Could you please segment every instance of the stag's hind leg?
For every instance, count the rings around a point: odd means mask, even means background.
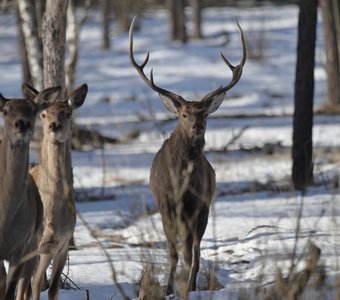
[[[49,265],[52,260],[52,255],[50,254],[40,254],[40,256],[38,266],[33,277],[32,284],[32,294],[33,300],[38,300],[40,299],[40,295],[43,283],[44,275]]]
[[[7,275],[6,270],[4,264],[2,260],[0,260],[0,300],[3,298],[6,292],[6,279]]]
[[[52,272],[50,281],[50,285],[48,293],[48,299],[50,300],[54,300],[58,299],[59,285],[60,280],[63,269],[67,260],[68,250],[67,252],[68,246],[68,242],[65,248],[62,250],[56,255],[54,256],[53,261]]]

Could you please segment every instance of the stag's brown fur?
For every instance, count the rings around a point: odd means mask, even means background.
[[[215,173],[212,167],[203,154],[205,129],[207,116],[217,110],[221,104],[227,91],[233,87],[240,79],[246,58],[245,42],[241,27],[237,24],[240,31],[243,51],[239,65],[234,66],[221,54],[223,60],[233,73],[232,79],[226,86],[222,86],[209,93],[199,101],[190,102],[185,100],[179,95],[160,87],[155,84],[152,70],[149,78],[144,74],[144,69],[149,59],[149,52],[141,65],[137,63],[133,54],[133,21],[130,28],[129,37],[129,54],[130,60],[140,76],[147,85],[159,94],[164,106],[171,112],[177,114],[178,118],[177,127],[155,156],[151,169],[150,182],[152,192],[162,217],[163,228],[168,242],[171,262],[170,274],[167,287],[167,294],[174,293],[174,279],[178,258],[177,239],[182,243],[185,263],[185,278],[187,282],[185,292],[195,290],[197,273],[199,269],[200,249],[200,244],[207,225],[209,210],[215,189]]]
[[[179,119],[176,129],[164,143],[162,147],[155,156],[151,169],[150,182],[152,192],[162,217],[163,228],[168,242],[171,262],[170,274],[167,289],[168,294],[173,292],[174,278],[178,259],[177,238],[183,245],[183,252],[185,263],[185,272],[188,277],[187,290],[196,290],[196,276],[199,269],[200,249],[200,244],[207,225],[209,210],[215,190],[215,173],[212,167],[205,157],[203,151],[205,142],[204,137],[206,118],[206,111],[201,102],[185,102],[178,113]]]

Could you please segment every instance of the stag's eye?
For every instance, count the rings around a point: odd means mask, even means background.
[[[45,119],[46,118],[46,114],[45,113],[41,113],[40,115],[42,119]]]
[[[2,111],[2,112],[5,117],[8,113],[4,108]]]
[[[183,113],[182,112],[182,116],[183,118],[187,118],[189,116],[187,114]]]

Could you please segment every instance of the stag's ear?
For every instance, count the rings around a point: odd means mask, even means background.
[[[222,92],[218,94],[205,101],[206,105],[206,110],[208,114],[215,112],[220,106],[224,99],[226,94],[226,92]]]
[[[30,85],[26,83],[23,83],[22,86],[22,92],[25,98],[29,100],[34,101],[39,93],[35,88]]]
[[[35,97],[34,102],[37,103],[39,111],[40,110],[42,110],[49,106],[52,103],[56,101],[60,94],[61,90],[61,86],[58,86],[54,87],[48,88],[42,91]]]
[[[67,101],[69,106],[71,106],[72,109],[76,109],[83,105],[84,102],[88,91],[88,87],[87,84],[82,84],[82,85],[78,87],[72,92]]]
[[[1,112],[4,106],[8,100],[9,99],[6,99],[0,92],[0,110]]]
[[[179,109],[182,105],[183,101],[185,101],[184,99],[180,98],[177,99],[163,95],[164,94],[159,94],[159,96],[163,103],[166,109],[170,112],[176,114],[178,113]]]

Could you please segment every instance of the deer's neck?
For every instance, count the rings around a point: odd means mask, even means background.
[[[176,156],[180,159],[184,161],[195,161],[199,160],[202,156],[205,143],[204,136],[197,138],[191,138],[183,131],[177,128],[170,136],[169,140],[171,147],[171,151],[172,155]]]
[[[42,191],[46,190],[46,194],[49,194],[53,199],[57,194],[62,195],[64,199],[66,195],[68,198],[71,192],[72,194],[72,173],[71,162],[70,139],[63,143],[54,143],[47,140],[48,139],[43,138],[41,149],[39,169],[39,180],[40,190]]]
[[[0,177],[1,184],[0,187],[0,197],[5,201],[7,200],[13,202],[19,201],[25,193],[28,170],[29,152],[29,143],[24,143],[16,145],[12,145],[5,137],[0,144],[0,170],[1,168]],[[14,198],[17,201],[13,201]]]

